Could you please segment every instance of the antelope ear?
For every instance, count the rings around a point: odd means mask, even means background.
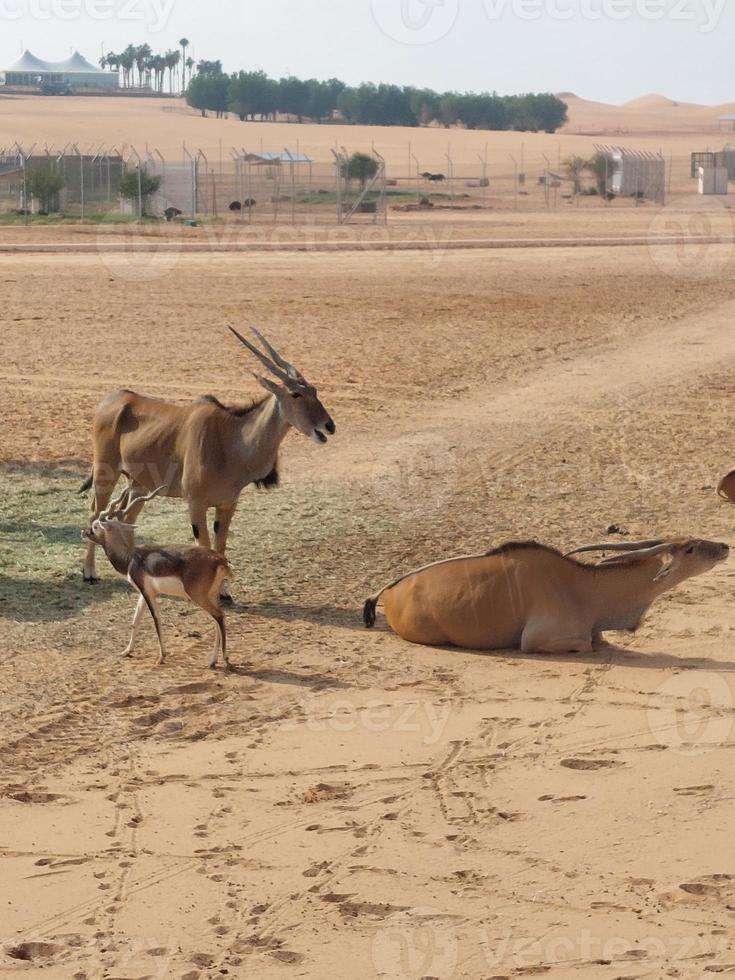
[[[679,558],[674,555],[665,555],[662,564],[662,568],[653,580],[656,583],[668,577],[671,573],[679,564]]]
[[[254,374],[256,381],[264,388],[272,394],[277,395],[282,391],[281,386],[271,380],[257,374]]]

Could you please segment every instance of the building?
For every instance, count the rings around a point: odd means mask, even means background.
[[[47,62],[36,57],[30,51],[26,51],[18,61],[0,73],[0,87],[17,88],[27,88],[52,93],[56,92],[75,93],[91,90],[117,90],[119,86],[119,72],[104,71],[88,62],[79,52],[75,52],[69,59],[59,63]]]

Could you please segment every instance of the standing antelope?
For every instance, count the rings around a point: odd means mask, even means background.
[[[607,630],[637,630],[651,604],[659,596],[689,578],[704,573],[729,556],[729,545],[697,539],[684,538],[633,543],[597,544],[581,548],[566,555],[535,542],[511,543],[486,553],[440,561],[404,575],[366,600],[363,612],[366,627],[374,626],[376,605],[381,596],[389,625],[399,636],[411,642],[429,645],[451,645],[471,649],[520,649],[526,653],[590,652]],[[593,566],[573,559],[573,555],[595,551],[608,551],[617,553]]]
[[[242,490],[251,483],[263,488],[278,484],[278,451],[281,443],[291,427],[321,444],[335,431],[335,424],[317,396],[317,391],[292,365],[285,361],[257,330],[253,331],[267,355],[231,327],[233,335],[258,358],[279,383],[256,374],[257,381],[269,394],[247,407],[226,407],[212,396],[205,396],[188,405],[181,406],[123,389],[112,392],[101,402],[93,423],[93,470],[79,491],[94,489],[90,510],[94,521],[108,504],[121,473],[127,475],[134,489],[149,491],[164,482],[166,496],[186,499],[195,540],[203,547],[211,547],[206,512],[215,507],[214,549],[224,557],[230,525]],[[84,581],[97,582],[95,559],[96,541],[89,539],[84,566]],[[128,512],[133,524],[145,500],[139,495]],[[223,586],[222,600],[232,601]]]
[[[82,532],[82,538],[102,547],[116,571],[127,578],[140,594],[134,616],[130,640],[122,656],[129,656],[133,653],[136,631],[146,605],[155,623],[159,646],[158,665],[165,663],[165,651],[156,600],[159,595],[187,598],[211,615],[216,625],[215,642],[210,667],[215,668],[220,650],[225,664],[229,667],[224,619],[220,606],[219,594],[222,581],[231,571],[225,558],[216,552],[195,545],[179,546],[135,546],[135,526],[126,520],[132,512],[137,512],[143,504],[161,493],[166,487],[159,487],[147,495],[135,496],[131,484],[101,513],[92,522],[89,529]]]

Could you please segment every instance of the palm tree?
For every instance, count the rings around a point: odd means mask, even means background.
[[[101,69],[103,70],[108,67],[108,60],[107,56],[103,55],[99,60],[99,64]]]
[[[185,67],[188,72],[188,80],[190,84],[192,75],[193,70],[195,66],[195,61],[192,57],[188,57],[185,63]]]
[[[186,90],[186,71],[187,63],[186,52],[190,43],[188,38],[184,37],[178,42],[181,49],[182,77],[182,91]]]
[[[162,91],[163,82],[166,65],[165,59],[160,55],[153,55],[148,62],[148,66],[153,73],[154,79],[153,89],[157,92]]]
[[[123,71],[124,87],[131,87],[132,81],[132,74],[136,59],[136,48],[132,45],[128,45],[124,51],[119,56],[119,63]]]
[[[141,88],[145,87],[146,77],[148,80],[148,87],[150,87],[150,71],[149,62],[153,52],[150,46],[146,43],[135,48],[135,62],[138,70],[139,84]]]
[[[165,65],[169,72],[169,90],[173,95],[174,89],[174,72],[181,59],[181,53],[177,50],[174,49],[167,51],[164,57]]]

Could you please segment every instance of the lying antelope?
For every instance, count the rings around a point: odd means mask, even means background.
[[[135,546],[135,526],[125,520],[132,513],[166,489],[162,486],[147,495],[135,496],[130,484],[91,524],[90,528],[82,533],[83,538],[102,547],[116,571],[127,578],[140,594],[134,616],[130,640],[122,656],[130,656],[133,652],[136,633],[145,605],[149,609],[155,625],[159,644],[158,665],[163,664],[166,656],[156,601],[159,595],[187,598],[204,610],[216,621],[215,644],[209,667],[215,668],[220,650],[225,664],[229,667],[224,619],[220,606],[219,594],[222,581],[231,572],[223,556],[211,550],[196,546]]]
[[[362,614],[367,628],[374,626],[376,605],[381,596],[388,625],[406,641],[430,645],[451,645],[472,649],[514,649],[542,653],[570,652],[585,653],[601,642],[604,630],[637,630],[654,599],[687,579],[703,573],[728,557],[729,546],[704,540],[682,538],[632,543],[599,544],[583,547],[565,556],[553,549],[533,542],[511,543],[484,554],[455,558],[425,566],[394,581],[367,600]],[[593,566],[574,559],[573,555],[598,551],[617,553]]]
[[[208,395],[184,407],[123,389],[110,393],[99,406],[93,425],[93,470],[79,491],[95,490],[90,509],[94,521],[108,504],[120,475],[126,474],[136,489],[146,492],[164,482],[166,496],[183,498],[187,501],[194,538],[207,549],[211,543],[207,523],[207,510],[215,508],[214,549],[224,557],[228,534],[240,493],[251,482],[262,488],[278,484],[278,455],[281,442],[292,427],[322,445],[335,430],[334,422],[318,398],[316,389],[290,364],[284,360],[257,330],[253,331],[267,355],[230,327],[231,332],[277,378],[277,382],[255,374],[257,381],[269,394],[248,407],[227,407]],[[84,566],[84,581],[96,583],[95,540],[89,539]],[[129,511],[130,523],[134,523],[145,499],[141,494]],[[224,589],[222,599],[232,601]]]

